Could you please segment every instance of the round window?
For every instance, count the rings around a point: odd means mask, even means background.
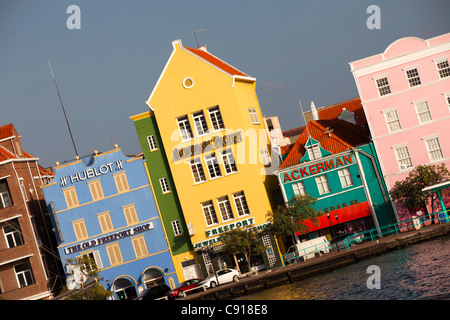
[[[191,78],[188,77],[183,80],[183,86],[187,89],[188,89],[192,88],[194,84],[194,80]]]

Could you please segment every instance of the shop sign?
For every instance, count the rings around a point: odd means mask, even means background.
[[[69,180],[73,184],[74,182],[78,182],[82,181],[106,174],[110,172],[116,171],[122,169],[123,169],[123,160],[118,160],[118,161],[105,164],[95,168],[91,168],[83,171],[82,172],[78,172],[72,175],[66,176],[60,178],[60,186],[66,186]]]
[[[242,141],[242,132],[238,131],[224,136],[214,136],[210,139],[199,143],[181,148],[174,148],[172,152],[172,161],[176,161],[179,160],[210,151],[226,146],[232,145],[238,143]]]
[[[193,244],[194,248],[194,251],[210,246],[221,243],[221,239],[219,235],[218,237],[213,238],[204,240]],[[262,230],[269,228],[271,224],[269,222],[262,224],[253,227],[257,229],[255,230],[258,232],[264,231]]]
[[[121,239],[153,229],[153,224],[154,223],[151,222],[132,228],[127,229],[105,236],[99,237],[95,239],[87,241],[65,248],[64,250],[66,254],[69,254],[88,249],[96,246],[103,245],[107,243]]]
[[[324,172],[346,165],[353,163],[353,160],[351,154],[348,155],[331,159],[316,163],[293,170],[289,172],[284,173],[283,183],[289,182],[293,180],[298,180],[298,179],[310,176]]]
[[[232,223],[215,228],[206,231],[206,237],[216,236],[217,235],[222,233],[227,232],[235,228],[239,228],[246,227],[250,226],[254,224],[254,218],[250,218]]]

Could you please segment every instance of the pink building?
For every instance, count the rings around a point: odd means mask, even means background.
[[[403,180],[415,166],[436,163],[445,163],[450,170],[450,32],[443,35],[426,40],[413,37],[402,38],[394,42],[382,53],[356,61],[350,63],[351,68],[368,122],[369,127],[378,155],[388,189],[392,188],[396,181]],[[414,213],[408,211],[402,205],[396,204],[396,213],[399,220],[409,219]],[[443,191],[446,207],[450,207],[450,195]]]

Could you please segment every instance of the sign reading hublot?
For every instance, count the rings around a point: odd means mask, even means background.
[[[123,169],[123,160],[118,160],[118,161],[110,163],[105,164],[98,167],[85,170],[81,172],[78,172],[72,175],[66,176],[60,178],[60,186],[66,186],[69,178],[71,183],[78,182],[105,174],[122,169]]]

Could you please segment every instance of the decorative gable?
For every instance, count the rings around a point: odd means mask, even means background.
[[[309,136],[307,141],[305,145],[305,149],[306,151],[304,155],[300,160],[299,163],[301,163],[318,159],[333,154],[321,147],[320,142],[314,139],[310,136]]]

